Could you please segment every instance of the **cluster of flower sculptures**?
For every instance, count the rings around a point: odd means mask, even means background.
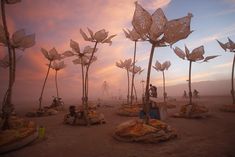
[[[151,48],[149,55],[149,59],[143,105],[143,109],[145,113],[144,121],[131,123],[131,129],[137,125],[150,130],[155,134],[160,125],[168,136],[170,132],[172,136],[176,137],[169,128],[167,124],[157,121],[150,120],[149,115],[151,102],[149,92],[149,87],[152,67],[163,74],[163,94],[164,102],[166,102],[165,77],[164,71],[168,69],[171,64],[169,60],[161,64],[158,59],[153,67],[152,63],[154,52],[157,47],[171,46],[180,40],[185,39],[193,32],[190,29],[190,23],[193,16],[191,13],[184,17],[172,20],[168,20],[161,8],[157,9],[152,15],[136,2],[135,5],[135,10],[132,22],[133,29],[123,30],[126,37],[134,42],[134,48],[133,59],[127,59],[123,61],[116,62],[116,66],[127,71],[127,104],[133,104],[134,79],[136,74],[139,74],[144,70],[136,64],[137,42],[150,42]],[[51,69],[55,69],[55,78],[57,97],[59,97],[59,93],[57,81],[57,74],[59,70],[65,68],[64,59],[68,57],[74,57],[73,63],[76,65],[80,65],[82,74],[82,104],[86,121],[89,124],[88,110],[89,106],[88,102],[89,92],[89,71],[91,64],[97,60],[95,54],[98,50],[98,45],[106,43],[112,45],[112,40],[116,35],[108,36],[108,32],[104,29],[94,32],[88,28],[89,36],[80,28],[80,33],[84,40],[95,45],[84,47],[83,51],[81,51],[79,43],[71,39],[70,42],[70,47],[71,49],[59,54],[55,48],[48,51],[42,48],[41,51],[44,56],[48,61],[48,68],[39,99],[39,107],[38,111],[43,111],[42,104],[43,94],[50,70]],[[12,34],[11,38],[10,38],[6,22],[5,8],[5,4],[14,4],[21,1],[19,0],[1,0],[2,21],[3,25],[0,25],[0,43],[8,49],[8,55],[3,58],[0,62],[1,67],[8,68],[9,70],[9,85],[3,100],[2,115],[4,122],[3,129],[8,129],[9,127],[8,120],[12,111],[12,104],[11,100],[12,90],[15,81],[16,61],[20,59],[16,54],[16,50],[24,50],[31,47],[35,44],[35,34],[27,35],[25,34],[25,30],[22,29]],[[174,53],[181,59],[189,61],[189,105],[196,105],[192,102],[191,79],[191,68],[193,62],[205,62],[218,56],[218,55],[204,57],[204,47],[202,46],[196,48],[190,53],[189,49],[185,46],[185,51],[177,47],[173,48]],[[221,47],[226,51],[235,52],[235,43],[229,39],[229,41],[224,44],[218,41]],[[235,104],[235,100],[233,84],[235,58],[235,54],[234,56],[232,74],[232,88],[231,92],[233,99],[233,104]],[[123,128],[130,127],[130,125],[121,125],[118,131],[120,133]],[[132,73],[131,82],[131,88],[130,85],[130,78],[129,73]]]

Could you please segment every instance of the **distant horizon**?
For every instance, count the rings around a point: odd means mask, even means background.
[[[199,95],[204,97],[209,96],[230,96],[231,80],[208,80],[210,81],[206,81],[192,82],[192,89],[196,89],[199,91]],[[23,92],[19,90],[16,90],[13,94],[13,102],[35,102],[37,107],[39,95],[36,91],[39,91],[40,89],[35,90],[32,87],[30,92],[25,91]],[[166,85],[166,93],[167,91],[169,97],[182,97],[183,93],[184,90],[188,91],[188,84],[186,83],[180,83],[182,84],[172,85]],[[91,92],[91,96],[89,98],[90,101],[96,101],[100,98],[101,99],[106,99],[106,101],[108,97],[111,100],[112,96],[118,98],[121,94],[122,98],[123,101],[127,92],[126,90],[121,90],[124,92],[119,95],[118,91],[114,92],[115,91],[110,91],[110,95],[111,96],[107,97],[108,96],[102,97],[102,95],[97,96],[95,93]],[[65,102],[66,101],[77,102],[77,103],[81,102],[81,93],[80,93],[76,95],[76,93],[70,93],[69,98],[66,94],[68,90],[65,91],[61,90],[61,96]],[[51,92],[55,89],[52,87],[48,88],[45,91],[45,95],[43,99],[44,104],[45,103],[50,103],[52,100],[52,96],[54,96],[50,93],[54,93],[56,92]],[[157,86],[158,90],[158,98],[162,98],[162,86]],[[141,100],[142,90],[141,88],[137,88],[138,98],[140,100]],[[0,97],[2,97],[4,93],[2,89],[0,89]],[[28,98],[29,94],[34,96],[32,97]],[[24,93],[26,92],[27,94]]]

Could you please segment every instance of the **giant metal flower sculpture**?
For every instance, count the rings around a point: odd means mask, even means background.
[[[93,32],[92,30],[88,28],[88,31],[90,36],[88,37],[86,33],[81,29],[80,28],[80,32],[83,37],[85,41],[94,42],[95,44],[92,52],[88,62],[87,64],[85,76],[85,81],[86,89],[85,93],[86,93],[85,98],[85,102],[84,102],[87,109],[88,103],[88,88],[89,90],[88,83],[88,74],[91,63],[94,59],[93,58],[98,43],[109,43],[111,45],[112,43],[111,39],[117,35],[114,35],[108,36],[108,32],[104,29],[98,31],[94,33]]]
[[[170,61],[166,61],[162,64],[158,61],[156,61],[155,66],[152,67],[158,71],[161,71],[163,75],[163,92],[164,102],[166,102],[166,96],[167,96],[165,88],[165,75],[164,71],[167,70],[168,70],[168,69],[171,65]]]
[[[189,85],[188,83],[189,89],[189,104],[192,105],[193,105],[192,100],[191,82],[191,73],[192,63],[195,62],[199,61],[206,62],[211,59],[216,58],[214,57],[218,57],[218,55],[204,57],[204,46],[196,47],[198,48],[193,49],[191,53],[190,53],[189,49],[185,46],[185,53],[184,51],[177,47],[176,47],[173,49],[176,55],[182,59],[187,59],[189,62]]]
[[[88,94],[87,84],[85,84],[89,82],[85,82],[85,73],[87,69],[88,65],[89,64],[93,63],[93,62],[98,59],[93,55],[91,62],[89,63],[92,53],[98,52],[96,51],[99,49],[95,48],[91,48],[90,46],[86,46],[83,51],[82,53],[79,46],[79,43],[73,40],[70,40],[70,46],[72,50],[71,52],[70,50],[63,53],[64,56],[67,57],[75,56],[77,58],[73,60],[73,62],[76,66],[77,64],[81,65],[82,75],[82,99],[83,105],[85,105],[84,100],[85,102],[86,97]]]
[[[86,33],[81,29],[80,28],[80,32],[86,42],[87,41],[93,42],[95,43],[94,47],[86,46],[84,49],[83,53],[80,52],[79,44],[76,42],[72,40],[70,42],[70,46],[72,49],[72,51],[66,51],[63,55],[67,57],[72,56],[78,56],[78,58],[74,60],[73,61],[74,64],[81,64],[82,72],[82,79],[83,89],[82,104],[83,104],[85,111],[84,109],[85,117],[88,125],[90,123],[89,121],[87,111],[88,113],[88,92],[89,86],[88,82],[89,70],[91,63],[92,63],[98,59],[94,56],[94,54],[97,50],[97,47],[98,43],[109,43],[111,46],[112,42],[111,39],[117,35],[112,35],[108,37],[108,32],[103,29],[95,33],[90,29],[88,27],[88,31],[90,35],[90,37],[88,37]]]
[[[45,58],[49,61],[48,68],[45,79],[43,85],[41,93],[39,99],[39,111],[43,110],[42,109],[42,101],[45,85],[47,80],[51,67],[53,61],[57,60],[61,60],[62,58],[61,54],[59,54],[55,48],[52,48],[52,49],[48,51],[42,48],[41,47],[41,51]]]
[[[217,41],[220,45],[225,51],[229,50],[229,52],[231,52],[235,53],[235,44],[230,38],[228,38],[228,42],[226,43],[221,43],[221,42],[217,40]],[[231,86],[231,92],[233,104],[235,104],[235,99],[234,84],[234,75],[235,59],[235,54],[234,55],[232,67],[232,70],[231,83],[232,88]]]
[[[127,93],[127,103],[129,106],[129,100],[130,94],[129,96],[130,91],[129,93],[130,88],[129,81],[130,83],[129,75],[129,71],[133,64],[132,61],[132,59],[127,59],[123,61],[121,60],[118,62],[116,62],[116,66],[122,69],[125,69],[127,73],[128,88]]]
[[[133,61],[133,65],[132,69],[133,68],[135,67],[136,57],[136,50],[137,42],[141,40],[141,36],[134,30],[136,29],[132,29],[131,32],[128,28],[127,31],[123,29],[124,33],[126,37],[127,38],[131,40],[132,41],[134,41],[134,48]],[[132,81],[131,86],[131,105],[133,101],[132,100],[133,95],[134,83],[134,73],[132,73],[132,78],[131,83]],[[131,70],[134,71],[134,69]]]
[[[146,118],[146,123],[150,122],[149,121],[148,117],[149,111],[149,86],[151,70],[152,61],[155,47],[160,47],[164,46],[171,45],[182,39],[186,39],[191,32],[190,27],[190,23],[192,16],[191,12],[186,16],[182,18],[177,19],[168,21],[164,14],[164,12],[160,8],[158,9],[151,15],[140,5],[136,2],[135,5],[135,10],[132,22],[132,24],[137,33],[141,36],[142,39],[147,40],[152,44],[149,60],[147,75],[146,83],[145,96],[145,111],[147,116],[145,116]]]
[[[57,75],[58,71],[65,68],[67,66],[63,63],[65,62],[63,61],[58,62],[54,61],[51,66],[51,68],[55,70],[55,82],[56,86],[57,98],[59,98],[59,97],[58,83],[56,82],[58,82]]]
[[[16,61],[16,57],[15,48],[19,48],[23,50],[32,46],[35,44],[35,35],[25,36],[25,33],[24,35],[19,37],[18,30],[17,32],[13,34],[12,39],[10,39],[8,30],[6,17],[5,6],[7,4],[14,4],[19,2],[22,0],[2,0],[0,4],[1,6],[1,13],[2,25],[0,25],[0,41],[3,45],[3,46],[7,47],[8,53],[9,75],[9,79],[8,88],[2,102],[2,108],[3,122],[2,129],[5,130],[5,129],[9,129],[9,117],[11,116],[11,112],[13,111],[12,97],[12,93],[13,87],[15,81]],[[15,45],[15,44],[17,40],[17,45]]]

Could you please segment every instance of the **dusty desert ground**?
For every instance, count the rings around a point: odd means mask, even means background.
[[[46,140],[37,141],[21,149],[0,156],[5,157],[68,157],[235,157],[235,113],[225,113],[218,110],[221,105],[231,103],[231,98],[224,96],[211,96],[209,97],[204,97],[195,100],[199,103],[203,104],[210,108],[211,117],[204,119],[183,119],[169,118],[165,121],[176,129],[179,135],[178,139],[156,144],[125,143],[119,142],[112,138],[112,133],[117,125],[132,118],[118,116],[116,113],[118,106],[119,108],[118,102],[107,102],[105,103],[114,107],[100,107],[99,110],[104,113],[107,121],[107,123],[103,125],[98,125],[86,127],[78,126],[70,126],[62,124],[63,117],[65,113],[61,113],[55,116],[36,118],[31,119],[46,127]],[[33,107],[21,104],[16,107],[18,114],[23,116],[25,113]],[[180,104],[184,104],[186,100],[178,97],[176,102],[170,102],[178,105],[176,109],[169,109],[169,115],[178,111]]]

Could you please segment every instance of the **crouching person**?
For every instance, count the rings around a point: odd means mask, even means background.
[[[64,123],[67,124],[75,125],[76,123],[76,121],[78,117],[78,115],[76,111],[76,107],[72,105],[69,107],[69,113],[65,115],[64,119]]]

